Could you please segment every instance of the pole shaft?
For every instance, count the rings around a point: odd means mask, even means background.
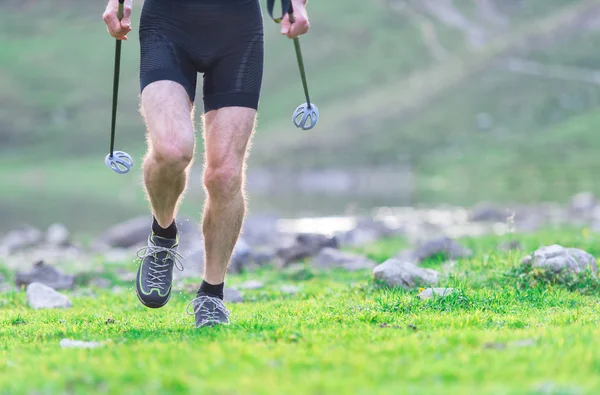
[[[116,125],[116,118],[118,98],[118,91],[120,72],[121,41],[122,40],[116,40],[115,53],[114,71],[113,92],[112,111],[111,130],[110,153],[110,157],[112,157],[114,152],[115,133]],[[123,7],[124,0],[119,0],[118,11],[118,17],[119,21],[123,18],[124,12]]]

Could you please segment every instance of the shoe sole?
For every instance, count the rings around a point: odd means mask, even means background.
[[[171,294],[168,295],[166,301],[162,304],[148,303],[146,302],[142,299],[137,291],[137,287],[136,289],[136,295],[141,303],[143,305],[146,307],[155,309],[164,307],[169,301],[170,299]]]

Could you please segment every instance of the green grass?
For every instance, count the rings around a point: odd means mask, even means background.
[[[96,289],[97,298],[73,297],[74,307],[66,310],[34,311],[27,307],[24,292],[1,295],[0,303],[0,394],[106,393],[141,394],[187,393],[246,394],[380,394],[466,393],[489,394],[596,394],[600,389],[600,357],[595,351],[600,309],[597,280],[588,278],[585,289],[576,289],[556,283],[531,283],[525,288],[518,277],[510,275],[524,255],[541,245],[554,243],[583,248],[598,256],[599,235],[576,229],[568,231],[547,230],[532,235],[474,238],[461,241],[475,252],[474,258],[459,261],[456,273],[443,279],[440,285],[454,287],[457,291],[443,299],[419,300],[416,290],[406,291],[374,285],[368,272],[318,271],[306,268],[313,275],[299,277],[267,268],[228,278],[230,286],[250,279],[259,279],[266,284],[263,290],[244,291],[246,302],[229,306],[232,312],[232,326],[197,330],[184,312],[194,286],[181,285],[166,308],[159,310],[144,309],[136,299],[131,283],[121,295]],[[366,249],[380,262],[406,246],[405,240],[386,240]],[[60,349],[59,342],[62,338],[105,342],[104,347],[92,350]],[[495,245],[516,236],[522,243],[523,251],[499,252]],[[296,295],[281,294],[280,286],[292,283],[301,289]],[[428,267],[439,267],[442,262],[430,261]],[[116,268],[105,265],[109,273]]]

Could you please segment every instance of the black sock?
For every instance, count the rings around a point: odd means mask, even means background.
[[[203,280],[199,289],[198,294],[203,293],[209,296],[217,297],[222,300],[224,296],[223,292],[224,288],[224,283],[219,284],[215,285],[210,284]]]
[[[162,228],[158,223],[156,219],[155,218],[153,219],[152,228],[154,234],[160,237],[170,239],[175,239],[177,236],[177,228],[176,224],[174,220],[170,226],[166,228]]]

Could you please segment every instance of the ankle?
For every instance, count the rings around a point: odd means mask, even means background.
[[[155,217],[153,217],[152,230],[154,234],[160,237],[170,239],[175,239],[177,236],[177,225],[174,219],[171,224],[166,228],[161,227],[161,226],[158,222]]]
[[[203,294],[207,294],[205,295],[216,297],[222,300],[223,300],[224,296],[224,282],[215,285],[209,283],[204,280],[203,280],[198,291],[198,295]]]

